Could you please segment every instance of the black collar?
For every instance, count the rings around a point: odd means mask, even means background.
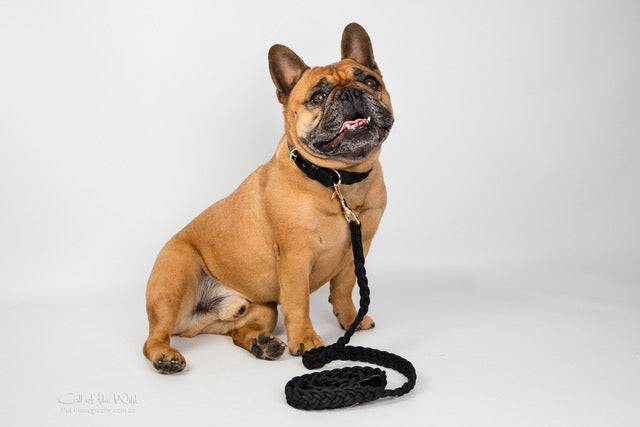
[[[344,170],[327,168],[319,166],[304,158],[298,150],[292,147],[288,146],[289,150],[289,157],[298,167],[302,171],[310,178],[316,180],[326,187],[332,187],[336,184],[343,184],[348,185],[357,183],[367,178],[372,169],[365,172],[352,172]]]

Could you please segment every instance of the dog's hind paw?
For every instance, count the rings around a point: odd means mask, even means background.
[[[251,340],[250,351],[256,358],[267,360],[274,360],[279,358],[283,353],[286,347],[286,344],[278,338],[268,335],[262,334]]]

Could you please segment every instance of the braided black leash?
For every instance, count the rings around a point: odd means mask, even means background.
[[[309,410],[330,409],[352,406],[386,397],[399,397],[412,390],[416,382],[416,372],[411,362],[395,354],[380,350],[364,347],[347,345],[358,326],[368,311],[370,300],[370,292],[366,275],[360,223],[356,215],[350,210],[340,192],[340,176],[338,172],[338,182],[333,184],[341,204],[350,228],[355,271],[360,297],[360,307],[354,320],[345,333],[336,343],[305,352],[302,357],[304,366],[308,369],[317,369],[334,360],[355,361],[366,362],[398,371],[408,379],[403,385],[395,389],[386,389],[387,382],[386,373],[378,368],[358,366],[321,371],[295,377],[288,381],[285,387],[286,400],[289,405],[296,408]]]

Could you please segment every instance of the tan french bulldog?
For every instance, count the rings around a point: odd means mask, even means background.
[[[290,49],[282,45],[272,45],[268,55],[270,71],[279,101],[283,106],[285,131],[272,158],[249,175],[233,193],[209,207],[169,240],[159,253],[149,279],[146,293],[149,334],[142,351],[160,373],[174,373],[185,369],[185,358],[169,344],[172,334],[191,337],[201,333],[230,334],[234,343],[262,359],[272,360],[281,356],[287,345],[272,335],[277,319],[277,304],[281,305],[291,354],[298,355],[324,344],[311,324],[309,313],[309,295],[324,284],[330,282],[330,302],[340,325],[346,329],[357,315],[351,296],[355,280],[349,228],[333,190],[308,177],[293,160],[298,154],[311,163],[339,174],[370,172],[366,178],[350,185],[341,185],[342,193],[361,221],[364,249],[367,253],[386,205],[386,191],[379,160],[380,149],[393,123],[391,103],[373,54],[370,38],[359,24],[351,23],[344,29],[341,45],[341,61],[324,66],[310,68]],[[375,322],[367,315],[359,326],[361,330],[372,328]]]

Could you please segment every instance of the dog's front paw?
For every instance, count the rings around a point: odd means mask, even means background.
[[[292,355],[298,356],[309,350],[319,347],[324,345],[321,337],[312,330],[310,330],[298,336],[294,335],[295,336],[289,338],[288,343],[289,350]]]
[[[339,314],[335,316],[337,316],[339,324],[344,330],[348,329],[355,319],[355,313],[351,316],[342,316]],[[359,325],[356,330],[365,330],[370,329],[375,327],[375,323],[371,317],[367,315],[365,316]]]
[[[186,365],[186,360],[179,352],[171,347],[167,346],[165,348],[157,352],[151,358],[154,367],[159,373],[166,374],[170,374],[182,371]]]

